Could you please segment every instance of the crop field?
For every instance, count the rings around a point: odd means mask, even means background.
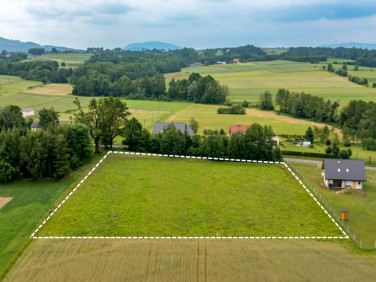
[[[339,243],[298,240],[256,240],[252,241],[248,240],[102,240],[37,240],[33,242],[20,258],[3,281],[309,281],[313,279],[317,281],[373,281],[376,276],[376,254],[356,254],[344,244]]]
[[[184,122],[189,123],[190,118],[193,117],[197,120],[200,126],[199,131],[201,134],[204,129],[219,129],[223,128],[225,132],[229,132],[230,125],[241,124],[251,124],[256,122],[262,125],[268,125],[272,126],[275,133],[278,134],[291,134],[304,135],[308,127],[316,126],[321,127],[325,126],[324,124],[312,122],[306,120],[293,118],[291,117],[278,115],[272,111],[263,111],[255,109],[246,109],[246,115],[217,114],[217,110],[220,106],[196,104],[192,104],[183,110],[176,113],[166,120],[170,122]]]
[[[50,83],[50,84],[34,87],[26,90],[25,93],[29,93],[45,95],[67,95],[72,93],[73,88],[71,84],[55,83]]]
[[[321,174],[322,170],[314,165],[308,164],[303,164],[294,164],[303,175],[308,178],[323,195],[333,208],[339,211],[345,209],[349,209],[349,224],[353,231],[355,230],[357,239],[362,241],[364,247],[375,248],[376,240],[376,171],[367,171],[367,181],[364,183],[363,196],[356,196],[349,194],[337,194],[335,190],[329,190],[325,187],[322,175]]]
[[[282,165],[220,162],[141,156],[111,154],[64,204],[38,232],[35,236],[344,236],[341,232],[288,171]]]
[[[230,100],[237,101],[241,101],[245,100],[253,102],[258,102],[261,93],[268,91],[275,95],[279,88],[285,88],[291,91],[308,93],[322,97],[326,99],[339,100],[343,106],[353,99],[361,99],[367,101],[376,99],[376,89],[364,87],[348,81],[347,79],[323,70],[321,64],[300,63],[288,61],[271,61],[269,62],[256,62],[240,64],[217,65],[182,69],[180,73],[167,74],[166,77],[167,82],[173,78],[187,78],[189,73],[196,72],[206,75],[211,75],[221,83],[228,86],[230,91]]]

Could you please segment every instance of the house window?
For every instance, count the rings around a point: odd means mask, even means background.
[[[358,185],[361,185],[361,182],[359,180]]]
[[[341,171],[341,169],[339,167],[337,171],[339,174]]]
[[[333,188],[342,188],[342,180],[334,180],[333,183]]]

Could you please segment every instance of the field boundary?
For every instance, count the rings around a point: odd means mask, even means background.
[[[29,238],[34,239],[349,239],[349,237],[343,229],[335,220],[325,208],[307,188],[295,173],[290,168],[285,162],[264,161],[256,160],[235,159],[225,158],[205,157],[191,156],[173,155],[149,153],[130,152],[118,151],[109,151],[89,172],[76,186],[34,231]],[[268,164],[283,164],[293,176],[302,186],[306,191],[344,235],[345,236],[250,236],[248,237],[244,236],[240,237],[234,236],[213,236],[209,237],[197,236],[146,236],[142,237],[134,236],[35,236],[38,232],[46,223],[80,186],[110,154],[117,154],[134,155],[147,156],[160,157],[179,158],[220,161]]]

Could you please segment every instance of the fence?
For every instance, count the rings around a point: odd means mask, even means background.
[[[311,182],[308,178],[303,175],[297,168],[297,166],[301,166],[305,164],[294,164],[291,162],[285,161],[291,169],[305,184],[308,189],[315,194],[317,198],[327,210],[333,217],[342,227],[350,238],[354,241],[357,246],[362,249],[376,249],[376,241],[366,240],[357,235],[356,229],[352,226],[351,221],[343,221],[341,216],[342,212],[335,209],[331,203],[324,196]],[[366,225],[371,224],[364,219],[364,224]]]

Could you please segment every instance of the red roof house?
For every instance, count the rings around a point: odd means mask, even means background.
[[[251,127],[250,125],[231,125],[230,128],[229,132],[229,136],[230,136],[235,133],[240,132],[245,133],[247,129]]]

